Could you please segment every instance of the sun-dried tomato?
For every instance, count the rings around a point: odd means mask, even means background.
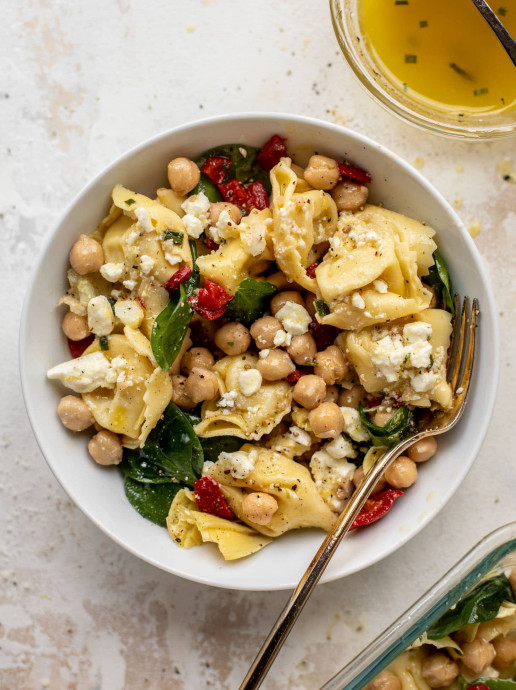
[[[264,170],[269,171],[276,165],[278,164],[281,158],[287,156],[287,148],[285,142],[285,138],[283,138],[278,135],[273,135],[264,145],[257,156],[257,162]]]
[[[206,246],[208,250],[212,251],[216,251],[219,247],[220,245],[210,238],[206,238],[204,241]]]
[[[249,196],[245,187],[236,179],[231,179],[224,184],[219,184],[218,187],[223,197],[224,201],[235,204],[237,206],[242,209],[246,209],[249,205]]]
[[[235,516],[229,507],[222,493],[219,483],[209,477],[205,476],[195,482],[194,487],[194,492],[195,502],[199,510],[225,519],[234,519]]]
[[[315,318],[310,324],[309,328],[316,342],[318,352],[319,351],[325,349],[333,344],[338,334],[338,330],[333,326],[319,323]]]
[[[211,156],[210,155],[200,170],[216,184],[219,185],[223,183],[228,170],[232,164],[232,160],[230,158],[223,156]]]
[[[298,368],[287,376],[285,380],[290,383],[295,383],[303,376],[313,373],[311,369],[307,367]]]
[[[188,298],[191,305],[203,318],[210,320],[215,320],[224,314],[227,308],[227,304],[231,301],[232,296],[225,291],[223,287],[212,281],[205,280],[204,288],[200,288],[195,295]]]
[[[164,287],[169,290],[174,290],[178,288],[181,283],[188,279],[192,272],[192,269],[188,266],[185,265],[174,273],[167,282]]]
[[[80,357],[93,341],[95,336],[92,334],[81,340],[77,341],[71,340],[67,338],[68,345],[72,358],[76,358]]]
[[[247,185],[248,201],[248,209],[255,208],[262,210],[268,208],[270,204],[270,200],[264,185],[260,180]]]
[[[389,489],[368,498],[364,506],[350,528],[350,530],[371,524],[382,518],[390,511],[393,506],[395,501],[405,493],[402,491],[393,489]]]
[[[357,167],[350,165],[346,163],[338,163],[339,172],[342,176],[352,180],[359,183],[364,184],[370,183],[372,179],[371,175],[367,172]]]
[[[315,261],[305,269],[307,276],[312,279],[315,279],[316,275],[316,269],[318,265]]]

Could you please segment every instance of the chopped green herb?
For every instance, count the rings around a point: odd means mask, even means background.
[[[431,370],[434,364],[434,358],[432,354],[430,356],[430,363],[428,367],[428,370]]]
[[[231,347],[235,346],[234,345],[234,341],[227,341],[227,345],[229,345]]]
[[[114,314],[114,308],[116,303],[116,299],[112,297],[109,297],[107,298],[109,302],[113,312]]]
[[[507,8],[505,7],[499,7],[498,10],[498,14],[501,16],[506,16],[507,12]]]
[[[316,299],[315,301],[314,299],[314,305],[318,315],[321,317],[325,316],[330,313],[330,310],[328,306],[324,301],[320,299]]]
[[[487,87],[482,87],[484,88],[477,89],[473,91],[474,96],[479,96],[488,94],[489,90]]]
[[[163,240],[167,241],[168,240],[172,240],[173,244],[179,246],[183,244],[184,237],[183,233],[177,231],[173,231],[168,229],[164,231]]]
[[[126,200],[125,201],[124,203],[129,206],[130,206],[135,203],[136,203],[134,199],[130,198]]]
[[[410,358],[410,353],[409,353],[405,355],[403,362],[404,364],[408,362]]]
[[[413,64],[417,63],[417,55],[411,54],[406,54],[405,57],[405,63]]]
[[[456,64],[456,63],[452,62],[448,64],[454,71],[462,77],[468,80],[473,80],[473,77],[467,72],[461,68]]]
[[[426,20],[421,20],[419,23],[420,28],[424,28],[428,27],[428,21]]]
[[[100,349],[103,351],[107,351],[109,350],[109,346],[108,337],[106,336],[100,336],[99,339]]]
[[[304,364],[304,366],[316,366],[317,363],[314,361],[305,361]]]

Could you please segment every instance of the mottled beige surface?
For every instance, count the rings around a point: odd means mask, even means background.
[[[16,368],[17,329],[25,284],[43,241],[72,197],[91,176],[131,145],[166,128],[198,117],[226,112],[261,110],[289,111],[316,116],[351,127],[381,141],[419,168],[457,208],[464,221],[479,233],[476,240],[490,270],[499,305],[503,347],[502,377],[496,415],[478,461],[455,498],[427,528],[396,554],[365,572],[319,588],[289,639],[265,686],[270,689],[314,690],[367,643],[487,531],[516,517],[514,442],[516,207],[516,185],[503,181],[499,165],[503,158],[516,159],[516,141],[475,145],[438,139],[398,122],[368,98],[337,53],[325,1],[296,0],[252,2],[248,0],[157,0],[148,3],[126,0],[73,3],[62,0],[23,0],[4,4],[0,33],[2,49],[0,203],[1,214],[2,385],[0,507],[0,690],[108,690],[236,688],[257,647],[285,601],[286,593],[242,593],[216,590],[183,581],[155,569],[119,549],[70,504],[41,457],[24,412]]]

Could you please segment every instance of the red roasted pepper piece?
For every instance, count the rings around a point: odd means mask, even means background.
[[[383,401],[383,397],[379,396],[373,398],[366,403],[366,408],[370,408],[379,406]]]
[[[469,685],[467,686],[467,690],[489,690],[488,686],[482,683],[478,683],[474,685]]]
[[[218,187],[223,197],[224,201],[235,204],[240,208],[247,208],[249,204],[249,196],[245,187],[236,179],[232,179],[224,184],[219,184]]]
[[[92,334],[81,340],[77,341],[71,340],[67,338],[68,345],[72,358],[76,358],[80,357],[93,341],[95,336]]]
[[[232,164],[232,160],[230,158],[223,156],[209,156],[201,169],[202,173],[209,177],[214,183],[219,185],[223,183],[227,173],[227,171]]]
[[[213,320],[223,315],[227,308],[227,305],[232,298],[222,287],[213,281],[205,280],[205,284],[204,288],[199,289],[196,295],[189,297],[190,304],[204,319]]]
[[[334,341],[338,334],[337,329],[333,326],[324,324],[320,324],[317,320],[313,319],[309,326],[309,328],[316,342],[318,352],[319,351],[325,349],[334,343]]]
[[[369,498],[353,523],[350,530],[371,524],[385,516],[390,510],[396,500],[404,494],[403,490],[387,489]]]
[[[316,274],[315,272],[318,265],[316,262],[306,267],[305,271],[308,277],[315,280]]]
[[[215,241],[210,238],[206,238],[204,241],[206,246],[208,250],[212,251],[216,251],[219,247],[219,245]]]
[[[372,179],[371,175],[367,172],[357,167],[344,163],[338,163],[339,171],[341,175],[350,179],[356,182],[363,184],[370,183]]]
[[[234,514],[230,509],[222,493],[219,483],[209,477],[205,476],[195,482],[194,487],[194,492],[195,502],[199,510],[225,519],[234,519]]]
[[[308,375],[312,373],[311,369],[307,367],[302,367],[297,369],[293,372],[287,376],[285,380],[290,383],[295,383],[303,376]]]
[[[192,269],[188,266],[184,266],[173,274],[167,282],[164,287],[169,290],[174,290],[178,288],[180,284],[184,282],[192,273]]]
[[[256,208],[260,210],[268,208],[270,204],[270,200],[264,185],[260,180],[247,185],[248,201],[248,208]]]
[[[257,156],[257,162],[264,170],[269,171],[279,162],[281,158],[287,156],[287,148],[285,143],[285,139],[277,135],[273,135],[264,145]]]

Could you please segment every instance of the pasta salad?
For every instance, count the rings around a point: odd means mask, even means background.
[[[92,233],[80,235],[69,252],[68,291],[59,302],[66,310],[62,324],[72,358],[50,369],[46,375],[75,392],[60,399],[57,412],[64,426],[73,432],[95,429],[87,450],[98,465],[117,465],[123,475],[126,497],[141,515],[167,528],[175,543],[186,548],[214,541],[225,559],[236,559],[257,551],[287,531],[307,526],[330,530],[357,485],[382,452],[413,429],[424,417],[449,408],[453,395],[445,377],[453,314],[450,279],[429,225],[368,202],[370,174],[350,163],[314,153],[303,169],[289,157],[285,138],[275,134],[261,149],[242,144],[221,145],[203,153],[196,161],[178,156],[168,164],[168,186],[157,189],[154,199],[116,184],[109,213]],[[397,499],[418,479],[418,465],[436,453],[436,440],[431,437],[416,443],[388,469],[352,527],[368,526],[388,513]]]
[[[502,573],[483,582],[431,626],[412,646],[398,657],[367,686],[367,690],[429,690],[435,688],[451,690],[511,690],[516,688],[516,569],[508,577]]]

